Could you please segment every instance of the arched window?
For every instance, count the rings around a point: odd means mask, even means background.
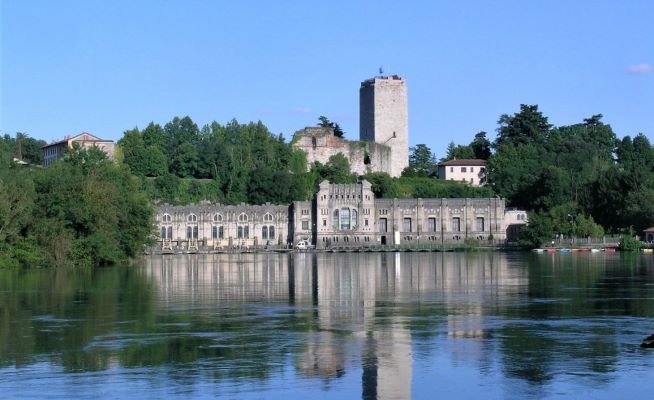
[[[214,213],[213,220],[215,222],[222,222],[223,220],[223,218],[221,214],[217,213],[215,215]]]
[[[237,231],[237,237],[238,239],[242,239],[243,237],[243,228],[242,226],[238,226]]]
[[[244,238],[247,239],[249,238],[249,228],[246,224],[246,226],[244,226]]]
[[[271,222],[273,221],[273,217],[270,213],[266,213],[263,218],[264,222]]]
[[[220,226],[213,226],[212,229],[212,238],[215,240],[219,240],[223,239],[224,235],[224,229],[222,225]]]
[[[275,237],[275,230],[274,226],[269,226],[268,233],[269,236],[267,237],[270,239],[274,239]]]
[[[350,223],[350,209],[348,208],[342,208],[340,211],[340,229],[343,230],[349,230],[351,226]]]
[[[164,214],[162,217],[162,221],[165,223],[170,223],[172,219],[170,215],[168,214]]]
[[[358,214],[357,210],[353,209],[351,211],[351,223],[352,229],[355,229],[357,227],[358,223]]]
[[[197,216],[194,214],[189,214],[187,218],[187,221],[190,222],[197,222]]]
[[[247,222],[248,220],[248,216],[244,213],[240,213],[238,217],[238,222]]]
[[[267,226],[263,226],[262,229],[262,235],[261,233],[262,240],[267,240],[268,238],[268,228]]]
[[[187,226],[187,239],[197,239],[198,237],[198,227],[196,226]]]
[[[338,230],[340,228],[339,221],[339,210],[337,209],[336,208],[333,212],[333,228],[334,230]]]

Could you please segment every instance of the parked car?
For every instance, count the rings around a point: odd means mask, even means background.
[[[313,249],[314,246],[307,240],[301,240],[297,242],[295,246],[296,249],[301,250]]]

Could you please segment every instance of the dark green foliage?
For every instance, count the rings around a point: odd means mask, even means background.
[[[639,240],[638,237],[633,234],[631,231],[630,233],[621,237],[619,243],[619,249],[622,251],[639,251],[645,244]]]
[[[537,248],[543,245],[543,243],[548,242],[553,239],[554,233],[551,216],[540,213],[529,213],[529,224],[521,230],[519,243],[521,247],[530,249],[533,248]]]
[[[140,188],[138,180],[127,171],[106,159],[106,155],[95,147],[87,150],[76,147],[62,160],[45,169],[19,167],[7,161],[6,153],[0,160],[4,165],[0,169],[0,230],[0,266],[28,266],[73,264],[80,266],[97,266],[114,264],[140,253],[151,235],[152,211],[150,203]]]
[[[184,204],[206,200],[228,204],[272,202],[283,203],[291,199],[305,200],[312,195],[315,181],[307,170],[306,157],[303,152],[295,150],[279,135],[274,135],[261,123],[239,124],[235,119],[223,126],[215,122],[200,128],[188,117],[180,118],[176,117],[163,127],[152,122],[142,132],[137,129],[126,131],[119,143],[124,155],[124,161],[133,173],[141,177],[155,178],[153,182],[142,178],[142,186],[153,200],[178,204]],[[185,179],[196,182],[192,184],[186,183]]]
[[[371,188],[375,196],[381,198],[385,197],[387,198],[391,197],[396,197],[394,181],[389,174],[381,172],[369,172],[361,177],[371,183]]]
[[[327,164],[323,165],[317,162],[312,166],[312,170],[318,177],[317,183],[324,180],[328,180],[332,183],[354,183],[357,181],[357,177],[351,173],[350,165],[348,159],[341,153],[337,153],[329,158]]]
[[[342,138],[344,137],[344,132],[338,123],[331,122],[327,117],[323,116],[319,116],[319,126],[333,128],[334,135],[337,137]]]
[[[41,165],[43,160],[41,148],[47,144],[45,141],[32,138],[25,134],[20,132],[16,134],[16,136],[20,142],[20,154],[17,154],[17,147],[16,138],[6,135],[0,136],[0,151],[11,157],[11,158],[19,156],[24,161],[36,165]]]
[[[436,158],[429,147],[424,144],[419,144],[414,147],[410,147],[409,165],[402,173],[402,177],[435,177],[437,173],[437,165]]]
[[[491,189],[487,187],[475,187],[459,182],[440,180],[426,177],[418,178],[401,177],[394,181],[395,188],[390,192],[393,197],[404,198],[475,198],[492,197],[493,193]]]
[[[441,162],[447,161],[455,159],[475,159],[475,154],[473,148],[469,145],[456,145],[451,141],[447,148],[446,157],[441,158]]]
[[[488,160],[491,154],[491,145],[490,141],[486,137],[486,132],[481,131],[476,134],[474,139],[471,143],[470,146],[474,154],[474,158],[477,159]]]
[[[511,116],[504,114],[500,116],[498,123],[500,125],[496,142],[497,145],[506,144],[514,145],[529,144],[542,144],[547,140],[551,127],[547,118],[539,111],[537,105],[530,105],[520,104],[520,112]]]
[[[538,110],[537,106],[522,105],[520,112],[512,116],[502,115],[494,152],[489,159],[488,176],[490,184],[499,195],[507,199],[510,205],[529,210],[539,211],[551,217],[555,233],[582,237],[603,234],[603,227],[611,232],[622,232],[632,226],[638,232],[647,227],[654,225],[654,150],[646,137],[640,133],[633,140],[628,136],[619,141],[610,126],[603,123],[601,113],[585,119],[583,123],[553,128]]]

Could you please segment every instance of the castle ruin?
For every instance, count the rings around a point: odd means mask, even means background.
[[[408,111],[407,88],[405,79],[396,75],[391,76],[380,76],[363,81],[360,88],[360,141],[349,141],[335,136],[332,128],[324,127],[308,127],[296,132],[293,138],[293,147],[305,151],[309,167],[313,162],[327,163],[330,157],[341,152],[350,162],[352,172],[358,175],[362,175],[368,172],[385,172],[394,177],[399,177],[408,164]]]

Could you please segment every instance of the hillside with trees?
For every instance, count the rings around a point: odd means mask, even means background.
[[[152,233],[153,212],[151,203],[140,189],[139,181],[124,168],[107,159],[105,153],[95,148],[88,150],[76,148],[67,154],[66,158],[46,169],[38,167],[20,165],[12,161],[14,145],[8,140],[0,144],[0,267],[25,266],[99,266],[116,264],[142,253]],[[37,161],[36,156],[30,161]]]
[[[619,139],[608,124],[603,123],[601,114],[594,115],[576,124],[556,127],[551,125],[536,105],[521,105],[519,112],[512,115],[505,114],[499,117],[496,140],[490,145],[491,153],[487,152],[488,144],[481,131],[469,145],[450,145],[445,159],[477,157],[488,154],[488,182],[494,193],[506,199],[509,206],[530,211],[530,225],[526,233],[533,239],[525,245],[537,245],[557,234],[573,237],[602,236],[605,232],[614,233],[640,232],[645,228],[654,225],[654,150],[646,136],[641,133],[632,138],[628,136]]]
[[[398,179],[383,173],[372,172],[360,177],[352,175],[348,159],[341,154],[333,155],[326,164],[315,163],[309,166],[303,152],[295,149],[280,135],[274,135],[262,122],[243,124],[233,120],[224,125],[214,122],[199,128],[189,117],[175,118],[162,126],[151,122],[145,129],[128,129],[119,141],[115,162],[108,161],[101,151],[74,149],[62,160],[47,168],[21,166],[11,161],[16,153],[16,140],[6,135],[0,138],[0,265],[109,265],[124,260],[140,252],[151,234],[152,203],[184,204],[206,200],[228,204],[248,203],[255,204],[272,203],[281,204],[310,199],[318,183],[326,179],[335,183],[352,183],[362,178],[370,181],[376,196],[405,198],[474,197],[499,196],[506,199],[508,206],[530,211],[530,223],[523,235],[526,246],[536,246],[558,234],[568,237],[600,236],[606,233],[638,232],[654,224],[654,149],[645,135],[618,137],[600,115],[594,115],[577,124],[554,127],[535,105],[521,105],[518,113],[500,116],[495,140],[490,143],[485,132],[478,132],[470,144],[450,144],[443,160],[455,158],[479,158],[488,160],[487,177],[488,185],[480,188],[457,182],[437,180],[437,156],[423,143],[411,148],[409,165]],[[46,143],[21,134],[17,136],[21,143],[22,158],[37,166],[41,161],[40,147]]]
[[[307,200],[311,198],[319,182],[325,180],[335,183],[354,183],[359,178],[352,174],[349,162],[346,157],[339,153],[332,156],[326,164],[316,163],[307,167],[306,155],[285,141],[282,135],[274,135],[262,122],[243,124],[233,120],[224,125],[214,122],[200,127],[188,117],[176,117],[162,126],[151,122],[143,131],[136,128],[126,131],[118,142],[125,164],[133,174],[140,178],[143,189],[153,201],[175,204],[186,204],[205,200],[227,204],[247,203],[252,204],[274,203],[279,204],[288,204],[295,200]],[[448,183],[435,181],[435,164],[433,159],[421,160],[419,155],[415,156],[411,164],[416,172],[404,178],[392,179],[386,174],[368,174],[363,177],[372,181],[379,197],[487,197],[491,192],[486,189],[473,188],[459,183]],[[324,116],[319,119],[320,126],[339,127]]]

